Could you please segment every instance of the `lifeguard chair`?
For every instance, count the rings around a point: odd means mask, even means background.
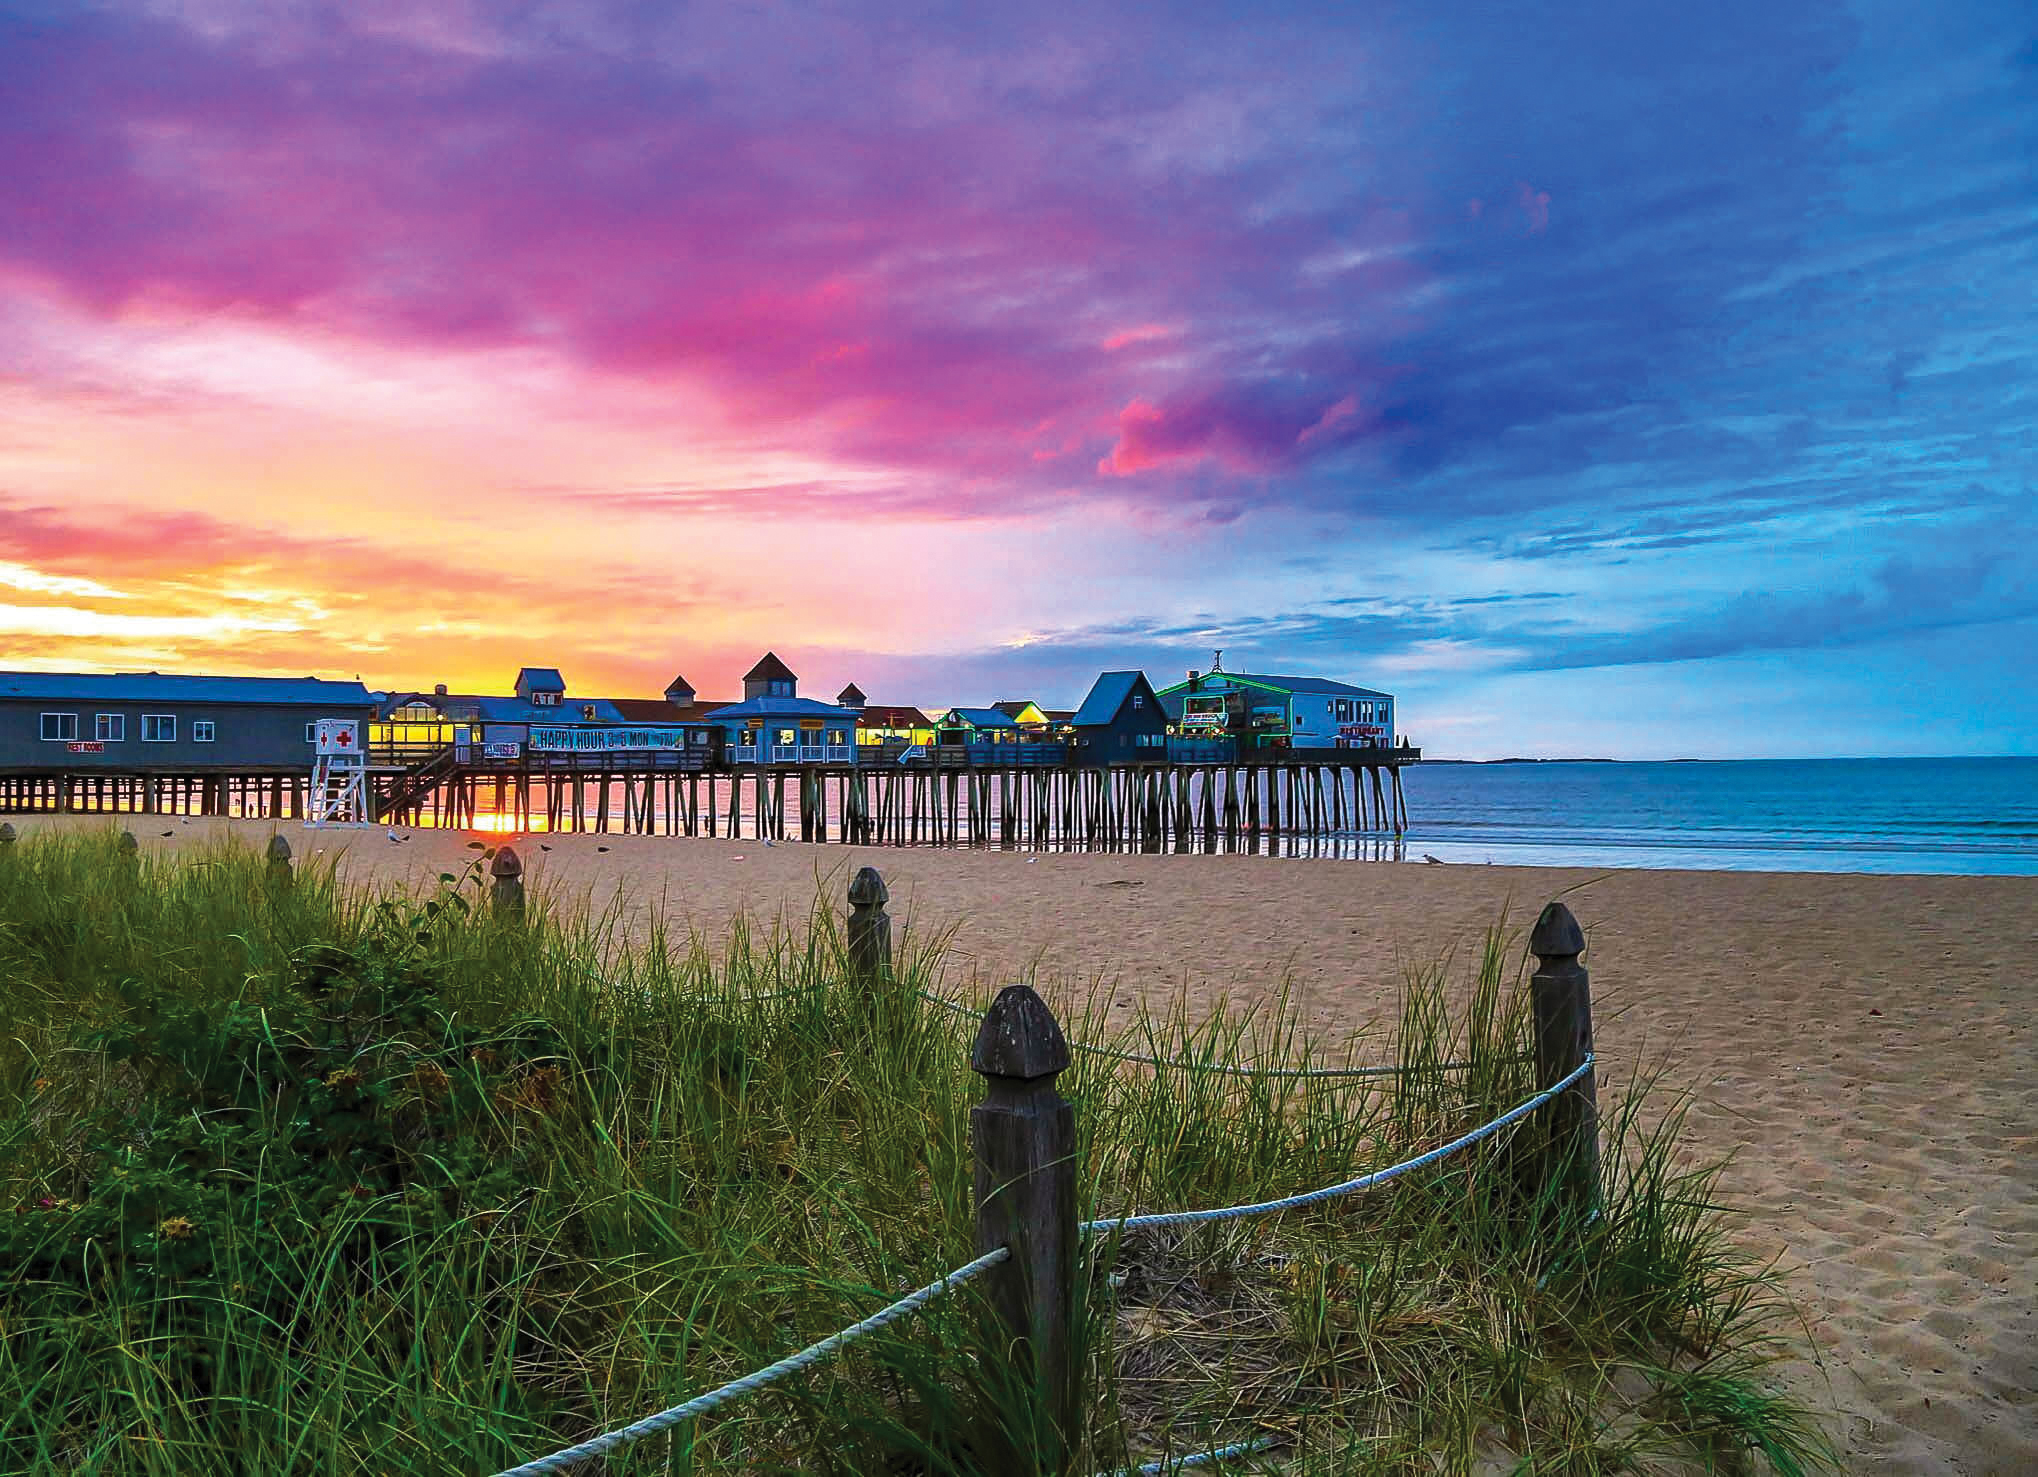
[[[310,790],[307,826],[320,827],[335,825],[363,826],[371,824],[366,782],[365,726],[353,719],[320,719],[315,722],[315,760]]]

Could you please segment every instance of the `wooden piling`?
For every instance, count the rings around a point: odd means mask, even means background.
[[[1078,1374],[1073,1344],[1074,1290],[1078,1244],[1076,1197],[1076,1142],[1073,1109],[1055,1089],[1055,1079],[1070,1063],[1069,1051],[1061,1030],[1045,1003],[1024,984],[1005,988],[986,1013],[971,1055],[971,1067],[985,1078],[985,1099],[971,1110],[978,1252],[1009,1246],[1011,1255],[985,1275],[990,1341],[1028,1400],[1018,1431],[997,1422],[980,1434],[980,1455],[995,1477],[1035,1477],[1063,1472],[1079,1437]]]
[[[1591,1007],[1588,972],[1578,959],[1585,947],[1585,936],[1567,906],[1553,901],[1542,910],[1529,944],[1539,963],[1530,981],[1539,1089],[1550,1088],[1576,1070],[1593,1050]],[[1545,1175],[1560,1185],[1560,1200],[1583,1220],[1598,1204],[1598,1155],[1595,1071],[1589,1067],[1580,1079],[1543,1109],[1549,1154]]]

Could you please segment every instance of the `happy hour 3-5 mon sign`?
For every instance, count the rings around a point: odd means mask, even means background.
[[[595,728],[534,727],[530,729],[529,744],[533,751],[604,752],[639,750],[677,749],[684,746],[684,731],[679,728],[637,728],[617,727]]]

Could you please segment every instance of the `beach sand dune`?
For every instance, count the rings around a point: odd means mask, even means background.
[[[1668,1083],[1694,1095],[1690,1123],[1698,1152],[1734,1155],[1723,1188],[1749,1214],[1737,1233],[1754,1253],[1778,1258],[1809,1317],[1817,1357],[1787,1371],[1794,1390],[1825,1407],[1851,1472],[2038,1474],[2038,987],[2038,878],[1944,878],[1415,866],[1242,857],[1057,856],[624,837],[550,836],[518,840],[534,889],[601,908],[621,891],[719,937],[733,914],[803,916],[819,896],[839,908],[853,869],[868,862],[887,878],[893,917],[917,930],[953,927],[952,994],[1031,976],[1052,1002],[1184,998],[1193,1010],[1265,996],[1286,982],[1309,1024],[1326,1035],[1391,1024],[1404,967],[1470,955],[1503,911],[1523,934],[1542,904],[1561,892],[1588,931],[1604,1093],[1644,1062],[1665,1064]],[[346,874],[360,881],[426,882],[475,858],[467,833],[306,830],[284,827],[300,857],[343,850]],[[269,825],[131,817],[144,849],[179,847],[228,829],[260,844]],[[78,823],[15,818],[19,829]]]

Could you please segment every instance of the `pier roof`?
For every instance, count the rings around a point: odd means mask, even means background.
[[[1135,669],[1101,673],[1084,701],[1069,720],[1075,727],[1110,725],[1133,692],[1146,682],[1142,671]]]
[[[1324,695],[1391,699],[1391,694],[1329,679],[1317,677],[1236,672],[1219,669],[1201,675],[1201,681],[1206,687],[1214,680],[1227,679],[1231,681],[1292,693],[1311,693]],[[1188,681],[1182,681],[1159,690],[1158,696],[1164,699],[1189,691]]]
[[[328,681],[311,677],[291,678],[161,674],[157,673],[81,674],[38,672],[0,672],[0,699],[15,698],[45,701],[178,702],[369,707],[375,699],[360,681]]]
[[[917,707],[905,705],[866,705],[858,715],[862,726],[866,728],[930,728],[934,726],[930,717]]]
[[[759,661],[743,678],[744,682],[771,680],[797,680],[796,676],[774,652],[768,651]]]
[[[1014,728],[1018,726],[1013,716],[996,707],[958,707],[950,710],[944,717],[957,719],[974,728],[994,728],[999,729]]]
[[[853,724],[859,716],[855,711],[813,699],[779,696],[761,696],[707,711],[702,716],[707,720],[720,722],[785,717],[812,717],[840,719]]]

